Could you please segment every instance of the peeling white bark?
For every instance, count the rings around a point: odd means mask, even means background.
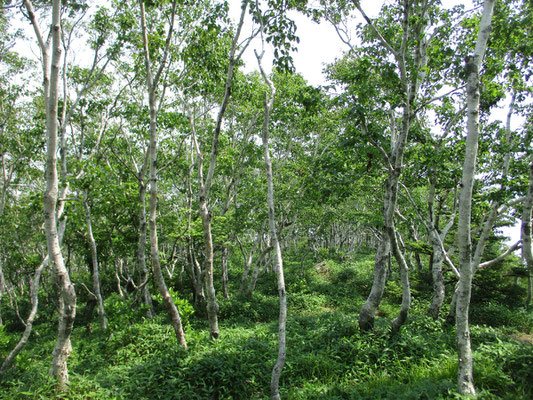
[[[478,147],[479,127],[479,119],[480,85],[479,72],[489,37],[494,4],[495,0],[485,0],[475,49],[473,55],[467,59],[466,67],[467,77],[467,133],[464,164],[463,169],[462,186],[459,199],[459,213],[457,238],[458,242],[461,275],[458,284],[456,307],[456,329],[459,365],[458,372],[458,391],[463,395],[476,395],[473,378],[473,365],[468,315],[469,311],[472,281],[474,270],[474,255],[472,250],[471,227],[472,192],[473,188]]]

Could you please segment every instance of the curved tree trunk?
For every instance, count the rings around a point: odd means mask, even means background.
[[[397,332],[400,328],[407,320],[411,302],[411,298],[409,278],[409,268],[401,251],[398,244],[397,235],[395,232],[391,232],[392,250],[400,269],[400,276],[402,287],[402,300],[400,314],[391,321],[392,332]]]
[[[87,195],[87,191],[84,191],[83,196],[83,202],[87,227],[87,233],[91,251],[91,261],[93,288],[93,292],[96,297],[97,305],[97,311],[100,318],[101,326],[103,330],[107,329],[107,323],[101,291],[98,258],[96,241],[95,241],[92,229],[91,215]]]
[[[173,2],[173,6],[171,23],[167,37],[165,52],[159,68],[155,76],[152,73],[149,52],[144,3],[140,0],[139,2],[141,14],[142,31],[147,82],[148,90],[150,113],[149,175],[150,181],[149,229],[150,237],[150,247],[152,266],[155,280],[165,305],[169,313],[177,340],[183,347],[187,347],[180,316],[177,308],[173,301],[163,276],[161,269],[159,254],[157,227],[157,148],[158,143],[157,136],[157,122],[158,106],[156,98],[156,88],[166,63],[168,55],[170,43],[173,31],[173,27],[176,8],[176,1]]]
[[[421,84],[425,78],[424,68],[427,63],[425,31],[426,23],[418,25],[418,32],[410,32],[409,20],[412,16],[413,10],[409,1],[404,1],[402,22],[401,43],[399,48],[395,49],[386,40],[357,3],[355,5],[370,27],[377,34],[382,46],[395,58],[400,77],[403,102],[400,132],[394,132],[394,126],[391,138],[391,150],[385,161],[388,166],[388,174],[385,189],[383,211],[382,241],[378,247],[375,258],[373,286],[365,304],[360,312],[358,321],[360,329],[364,330],[373,329],[375,313],[381,301],[385,286],[388,261],[391,249],[396,250],[400,253],[400,248],[393,249],[396,235],[394,220],[394,214],[396,210],[399,180],[403,167],[404,154],[414,113],[411,106],[415,100]],[[405,269],[402,255],[399,259],[401,276],[403,285],[402,294],[402,312],[394,322],[395,326],[407,317],[406,310],[408,310],[410,302],[410,294],[408,294],[408,275]],[[416,66],[413,71],[408,71],[406,64],[407,47],[408,41],[414,36],[418,36],[417,47],[413,50]],[[422,15],[418,16],[426,20],[427,5],[421,8]],[[366,131],[366,123],[362,128]]]
[[[388,236],[384,233],[382,236],[382,240],[378,245],[376,252],[374,268],[373,283],[370,293],[364,305],[360,311],[358,321],[360,329],[367,330],[373,329],[374,326],[375,314],[381,301],[385,288],[387,273],[387,268],[390,252],[390,242]]]
[[[31,302],[32,306],[26,324],[25,329],[21,338],[17,344],[4,360],[0,368],[0,380],[1,382],[5,373],[12,365],[15,359],[27,342],[31,334],[33,326],[33,323],[37,315],[38,307],[38,291],[40,279],[43,270],[48,264],[49,258],[47,256],[36,270],[33,279],[31,289]]]
[[[51,50],[49,46],[50,42],[45,42],[40,30],[32,5],[29,0],[24,0],[24,4],[33,27],[41,50],[43,71],[43,85],[45,101],[47,142],[46,179],[46,186],[43,199],[43,209],[48,255],[53,268],[53,275],[59,291],[59,313],[58,336],[53,355],[50,373],[55,376],[61,389],[67,388],[68,380],[68,373],[67,360],[71,350],[70,337],[73,327],[76,311],[76,294],[62,256],[59,241],[57,219],[58,182],[57,163],[58,133],[58,101],[59,73],[61,54],[61,26],[60,22],[61,4],[60,0],[54,0],[52,4],[51,43]]]
[[[480,85],[479,72],[489,36],[494,5],[494,0],[485,0],[482,18],[480,23],[478,36],[473,56],[469,57],[466,62],[467,84],[467,108],[468,112],[467,127],[467,133],[461,192],[459,202],[458,240],[459,248],[460,270],[461,276],[458,283],[456,314],[456,329],[459,367],[458,372],[458,391],[463,395],[476,395],[473,378],[473,365],[468,317],[473,273],[474,268],[471,235],[471,221],[472,195],[478,147],[479,125],[479,119]]]
[[[203,276],[205,280],[207,303],[207,314],[211,338],[216,340],[219,336],[218,319],[218,311],[219,307],[216,301],[216,294],[214,286],[214,258],[213,241],[211,227],[211,215],[208,205],[208,201],[218,156],[219,140],[222,124],[227,107],[229,103],[233,81],[234,69],[241,54],[236,57],[236,52],[241,31],[249,2],[244,2],[236,32],[233,38],[229,56],[229,63],[227,71],[223,99],[218,112],[212,143],[208,169],[207,174],[204,181],[203,168],[203,157],[197,142],[194,123],[191,115],[191,126],[197,154],[199,185],[199,204],[200,214],[204,234],[205,250],[205,266],[203,272]]]

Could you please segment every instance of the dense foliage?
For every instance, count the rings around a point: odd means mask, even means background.
[[[0,2],[0,399],[261,399],[270,397],[271,374],[285,329],[279,322],[287,293],[286,358],[279,387],[283,399],[441,399],[468,398],[458,385],[456,292],[466,267],[460,256],[467,248],[473,277],[468,301],[475,382],[479,399],[533,398],[533,342],[531,230],[533,199],[533,122],[531,101],[533,8],[527,0],[497,0],[474,91],[468,89],[472,55],[479,42],[482,9],[493,0],[451,7],[434,0],[401,0],[386,2],[374,18],[365,14],[363,1],[184,1],[170,0],[41,2]],[[313,86],[293,68],[292,55],[299,41],[294,12],[335,28],[347,50],[325,68],[326,86]],[[459,222],[471,115],[479,117],[467,233]],[[521,239],[510,243],[502,229],[522,226]],[[477,114],[465,110],[478,89]],[[265,48],[273,51],[271,73],[263,56]],[[40,57],[27,50],[30,42],[39,46]],[[255,52],[260,71],[245,56]],[[273,185],[269,183],[267,155],[271,158]],[[60,358],[62,375],[49,366]],[[49,23],[53,14],[60,22],[55,30]],[[56,109],[51,99],[57,89]]]

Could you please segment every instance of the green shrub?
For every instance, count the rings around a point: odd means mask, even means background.
[[[248,324],[255,322],[265,322],[277,319],[279,314],[279,299],[275,296],[267,296],[256,290],[251,297],[244,295],[235,296],[229,299],[219,299],[219,318],[229,320],[233,322],[239,322]]]
[[[147,310],[147,306],[135,304],[134,300],[121,297],[117,293],[113,293],[104,300],[104,307],[108,321],[109,329],[112,330],[119,330],[123,327],[137,322],[142,321]]]
[[[529,333],[533,331],[533,312],[529,311],[524,308],[517,308],[511,309],[504,305],[493,301],[485,303],[471,305],[471,322],[474,324],[487,325],[495,327],[505,327],[517,330],[522,332]]]
[[[170,288],[167,290],[169,290],[172,300],[177,308],[181,319],[182,325],[185,326],[189,324],[190,317],[194,314],[194,308],[188,300],[181,298],[177,292],[174,289]],[[158,303],[162,305],[164,300],[159,292],[151,297]]]

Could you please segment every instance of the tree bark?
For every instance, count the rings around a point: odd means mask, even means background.
[[[93,293],[96,297],[97,305],[97,311],[100,318],[100,323],[103,330],[107,330],[107,321],[105,313],[103,300],[101,292],[100,278],[97,247],[96,242],[93,234],[90,209],[88,202],[87,191],[83,191],[83,202],[87,227],[87,234],[91,250],[91,261],[93,288]]]
[[[432,253],[431,268],[433,287],[433,295],[432,302],[429,308],[428,313],[434,320],[438,319],[441,310],[445,295],[444,276],[443,278],[442,268],[444,257],[443,251],[440,245],[439,237],[437,237],[438,233],[435,228],[429,232],[430,242],[432,246]]]
[[[533,256],[532,233],[532,225],[533,193],[533,161],[531,161],[529,175],[529,185],[528,192],[524,201],[522,216],[521,234],[522,244],[522,255],[526,263],[528,276],[528,294],[525,306],[530,307],[532,299],[532,281],[531,276],[533,272]]]
[[[230,256],[230,252],[227,246],[225,244],[224,247],[222,251],[222,277],[221,279],[223,295],[225,299],[229,299],[228,282],[229,284],[228,269],[228,260]]]
[[[60,0],[54,0],[52,4],[51,42],[45,42],[41,33],[32,5],[29,0],[24,0],[24,4],[36,35],[42,55],[43,77],[43,85],[45,101],[47,141],[46,178],[46,186],[43,199],[43,208],[45,232],[49,259],[53,267],[53,273],[59,292],[59,313],[58,336],[53,354],[50,372],[56,378],[61,389],[65,389],[69,381],[67,362],[71,349],[70,337],[73,327],[76,311],[76,294],[68,272],[65,266],[61,251],[58,234],[57,217],[58,183],[57,162],[58,134],[58,108],[59,68],[61,57],[61,25],[60,21],[61,5]]]
[[[403,159],[413,115],[411,105],[415,100],[421,84],[425,78],[424,68],[427,61],[424,33],[426,24],[418,24],[419,32],[409,32],[409,21],[412,13],[410,1],[403,1],[402,36],[400,47],[397,51],[386,40],[360,7],[359,3],[355,4],[371,28],[377,35],[382,45],[395,58],[399,73],[402,87],[403,105],[399,134],[396,138],[393,126],[391,138],[391,151],[386,160],[389,169],[385,188],[383,211],[382,241],[379,245],[376,253],[374,269],[374,278],[371,291],[365,303],[360,312],[358,321],[360,329],[365,330],[373,329],[375,314],[382,298],[385,287],[388,261],[390,256],[390,252],[394,245],[396,230],[394,222],[394,215],[396,208],[399,180],[403,167]],[[408,277],[402,265],[403,254],[400,259],[401,276],[404,286],[402,290],[402,310],[400,316],[394,320],[395,326],[406,321],[406,308],[410,303],[410,293],[407,292],[405,284]],[[415,67],[410,76],[407,69],[405,60],[408,42],[411,36],[421,37],[414,52]],[[421,18],[426,18],[427,4],[422,9]],[[363,129],[367,130],[365,123]]]
[[[137,259],[141,274],[141,281],[143,285],[142,289],[142,295],[144,303],[147,307],[146,315],[148,319],[152,319],[154,315],[154,310],[149,286],[147,283],[149,276],[148,269],[146,263],[146,244],[147,232],[146,209],[146,184],[144,180],[144,164],[141,171],[138,175],[139,181],[139,193],[138,191],[139,207],[138,215],[139,223],[139,233],[137,255]]]
[[[479,71],[487,45],[488,38],[490,33],[494,4],[494,0],[485,0],[474,54],[468,58],[466,63],[467,83],[466,89],[467,95],[467,133],[461,192],[459,200],[459,214],[457,238],[458,242],[460,266],[460,278],[458,284],[456,307],[456,329],[459,367],[458,372],[458,391],[463,395],[476,395],[473,378],[473,365],[468,315],[470,302],[472,279],[474,270],[471,234],[471,220],[472,196],[478,147],[479,127],[479,117],[480,87]]]
[[[219,335],[218,320],[218,311],[219,307],[216,298],[216,294],[214,286],[214,256],[213,241],[211,227],[211,215],[208,205],[209,195],[214,175],[218,154],[219,140],[224,117],[229,101],[233,84],[233,79],[234,69],[238,60],[236,53],[238,42],[249,2],[245,2],[241,12],[240,20],[235,34],[233,38],[229,58],[229,63],[227,72],[223,99],[218,112],[211,148],[209,164],[207,174],[204,181],[203,170],[203,157],[194,132],[194,123],[191,115],[191,126],[197,154],[199,185],[199,204],[200,214],[204,234],[205,252],[205,266],[203,272],[203,276],[205,280],[207,303],[207,313],[211,339],[218,339]]]
[[[149,221],[150,247],[152,266],[155,280],[165,305],[169,313],[177,341],[186,349],[187,345],[185,338],[180,316],[177,308],[173,301],[163,276],[160,263],[159,252],[157,228],[157,147],[158,143],[157,132],[158,103],[156,99],[156,88],[166,63],[173,30],[176,2],[173,2],[173,7],[171,23],[168,34],[164,56],[160,66],[156,74],[152,75],[151,65],[149,51],[144,2],[141,0],[139,2],[140,7],[146,74],[148,91],[150,114],[149,168],[150,188]]]
[[[394,236],[391,237],[392,250],[400,269],[400,276],[402,287],[402,300],[400,314],[395,318],[391,322],[392,331],[396,333],[407,320],[411,302],[410,286],[409,279],[409,268],[401,251],[398,244],[397,236],[395,232],[389,233]]]
[[[15,359],[27,342],[31,334],[33,326],[33,323],[37,315],[38,307],[38,293],[40,278],[43,270],[48,264],[49,258],[45,256],[45,258],[35,272],[31,287],[31,302],[32,306],[28,317],[25,324],[25,329],[21,338],[17,344],[4,360],[0,368],[0,380],[1,382],[5,373],[12,365]]]
[[[4,325],[3,324],[2,317],[2,309],[1,302],[3,297],[7,290],[7,288],[3,271],[4,258],[3,254],[0,254],[0,326]]]
[[[271,400],[280,400],[279,385],[280,376],[285,363],[286,355],[286,332],[287,310],[287,301],[283,267],[283,262],[281,250],[276,227],[276,220],[274,204],[274,191],[272,165],[268,143],[268,127],[270,120],[270,113],[273,106],[276,91],[274,86],[261,67],[261,57],[256,54],[263,78],[270,88],[270,94],[265,93],[264,108],[265,106],[262,136],[265,166],[267,178],[267,203],[269,219],[269,230],[271,239],[271,243],[274,249],[274,266],[277,276],[277,284],[280,306],[278,332],[278,353],[276,362],[272,371],[271,380]]]

